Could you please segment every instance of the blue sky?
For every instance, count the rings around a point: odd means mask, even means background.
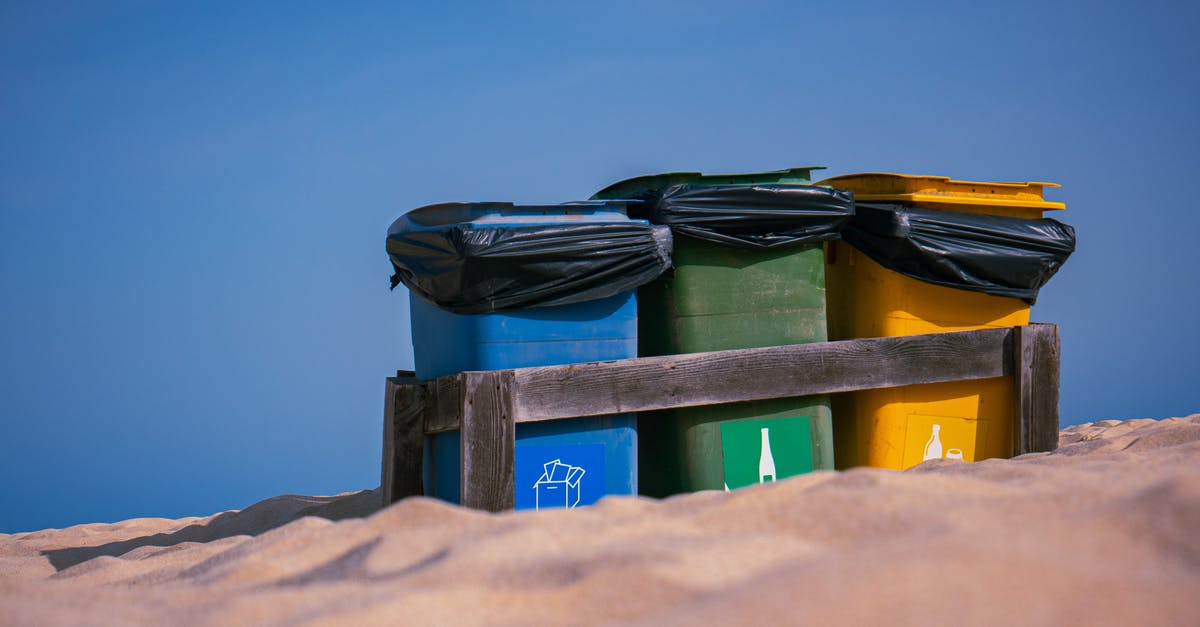
[[[673,170],[728,172],[826,164],[829,174],[884,170],[988,180],[1049,180],[1064,185],[1048,196],[1069,205],[1058,217],[1078,228],[1079,251],[1043,291],[1033,317],[1062,325],[1064,424],[1110,418],[1165,417],[1199,412],[1200,332],[1194,321],[1200,277],[1193,250],[1200,219],[1186,190],[1199,165],[1200,45],[1191,32],[1200,13],[1191,3],[1054,4],[605,2],[438,3],[204,3],[188,8],[153,2],[5,3],[0,6],[0,325],[0,533],[142,516],[204,515],[282,493],[333,493],[377,486],[383,376],[412,364],[404,290],[389,293],[383,239],[390,220],[409,208],[446,200],[562,201],[582,198],[619,177]]]

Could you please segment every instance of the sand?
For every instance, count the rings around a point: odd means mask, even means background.
[[[374,490],[327,497],[280,496],[236,512],[180,520],[144,519],[0,536],[0,624],[444,624],[725,624],[1052,625],[1073,624],[1200,625],[1200,415],[1168,420],[1103,421],[1064,429],[1058,452],[982,462],[932,461],[905,472],[866,469],[819,473],[729,493],[697,493],[660,501],[626,497],[571,511],[483,514],[418,497],[379,511]]]

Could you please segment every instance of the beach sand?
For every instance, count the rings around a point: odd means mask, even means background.
[[[904,472],[867,469],[813,474],[727,493],[697,493],[660,501],[626,497],[571,511],[484,514],[417,497],[379,511],[375,490],[325,497],[280,496],[236,512],[180,520],[144,519],[0,536],[0,625],[309,623],[316,624],[717,624],[1062,625],[1067,624],[1200,625],[1200,414],[1188,418],[1098,422],[1065,429],[1056,452],[973,464],[939,459]]]

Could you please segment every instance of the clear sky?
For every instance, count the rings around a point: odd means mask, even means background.
[[[554,202],[583,198],[620,177],[671,170],[730,172],[825,164],[829,174],[883,170],[986,180],[1046,180],[1063,184],[1048,196],[1069,206],[1057,217],[1078,227],[1079,251],[1043,291],[1033,318],[1062,325],[1062,421],[1178,416],[1200,411],[1197,237],[1200,218],[1188,191],[1200,163],[1200,49],[1196,3],[833,2],[223,3],[85,2],[6,2],[0,13],[0,533],[143,516],[204,515],[282,493],[330,494],[378,485],[384,376],[412,364],[404,290],[389,292],[384,236],[391,219],[410,208],[448,199]]]

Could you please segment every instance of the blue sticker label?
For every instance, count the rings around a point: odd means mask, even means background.
[[[544,445],[522,445],[518,444],[515,451],[515,509],[567,509],[592,504],[604,496],[605,478],[604,444]]]

